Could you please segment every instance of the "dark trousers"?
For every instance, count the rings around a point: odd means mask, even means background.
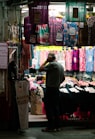
[[[59,128],[60,126],[60,117],[58,116],[60,116],[59,101],[59,88],[52,87],[48,87],[47,86],[46,91],[44,95],[44,102],[45,106],[46,114],[48,121],[48,128],[52,129],[53,128]]]

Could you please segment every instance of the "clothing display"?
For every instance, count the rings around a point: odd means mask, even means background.
[[[63,36],[62,38],[63,34],[62,23],[62,18],[58,18],[54,16],[50,16],[52,17],[49,17],[49,22],[50,34],[50,38],[49,39],[50,45],[63,45]],[[60,39],[60,40],[59,41],[59,39]]]
[[[30,115],[36,115],[36,116],[46,114],[45,103],[45,94],[47,90],[50,94],[48,98],[49,98],[50,104],[48,108],[48,113],[49,115],[53,113],[52,106],[56,105],[59,100],[60,102],[60,119],[62,116],[62,120],[72,120],[73,117],[79,120],[90,120],[95,119],[95,16],[93,4],[89,3],[85,4],[86,11],[89,16],[85,15],[86,20],[82,22],[78,21],[79,22],[68,21],[66,17],[67,11],[66,2],[60,3],[47,0],[36,0],[32,1],[28,0],[24,6],[22,1],[20,2],[21,6],[16,3],[15,8],[10,7],[6,7],[7,2],[2,2],[1,7],[1,13],[2,17],[1,22],[1,38],[2,41],[6,40],[8,47],[8,53],[4,51],[4,58],[0,58],[1,60],[1,68],[3,68],[5,58],[7,58],[6,65],[6,69],[1,69],[0,76],[0,127],[6,126],[4,127],[14,130],[23,129],[27,129],[32,119],[27,119],[32,117]],[[60,85],[57,90],[53,90],[49,87],[46,91],[46,74],[47,75],[44,71],[40,73],[39,67],[46,61],[47,57],[50,52],[55,54],[57,62],[61,63],[64,69],[65,80]],[[78,8],[72,5],[73,9],[69,12],[75,17],[77,14],[79,18],[80,11],[82,12],[83,8],[79,10],[80,6],[78,4]],[[56,72],[53,70],[51,76],[49,77],[53,77],[53,84],[57,84],[58,77],[52,75]],[[60,101],[58,98],[57,92],[61,93],[60,94]],[[52,86],[51,79],[47,85]],[[59,115],[59,112],[53,112]],[[56,101],[53,103],[54,98]],[[63,6],[60,9],[59,6]],[[88,11],[92,9],[94,11]],[[53,122],[53,120],[50,121]]]
[[[74,71],[78,71],[79,69],[79,49],[76,50],[76,49],[73,50],[72,63],[72,70]]]
[[[8,27],[8,39],[14,43],[14,44],[19,42],[19,26],[15,21],[14,24],[9,24]]]
[[[79,59],[80,57],[79,64],[79,71],[86,71],[86,51],[85,53],[86,49],[84,48],[85,47],[79,49]]]
[[[64,49],[60,51],[60,49],[58,50],[53,50],[53,51],[55,54],[58,62],[59,62],[63,65],[64,69],[64,71],[72,71],[87,72],[94,72],[95,62],[95,57],[94,55],[95,51],[95,47],[93,46],[94,47],[90,46],[81,46],[80,48],[76,47],[71,48],[71,47],[68,48],[67,46],[66,50],[64,47]],[[51,50],[45,49],[46,50],[38,49],[34,51],[34,60],[36,60],[35,64],[34,62],[34,66],[37,70],[42,63],[43,63],[44,59],[46,59],[47,56],[50,51]]]
[[[68,71],[72,71],[72,62],[73,50],[70,50],[66,51],[66,60],[65,58],[66,62],[65,61],[66,64],[66,70]]]
[[[76,78],[67,76],[65,77],[65,81],[61,83],[59,90],[60,92],[60,116],[63,116],[63,120],[67,113],[68,114],[67,119],[68,121],[71,117],[73,118],[75,117],[79,119],[77,120],[81,120],[87,118],[95,113],[94,106],[95,108],[95,103],[94,99],[95,93],[95,81],[89,81],[88,78],[86,82],[86,80],[77,80]],[[44,114],[46,113],[42,113],[44,108],[44,112],[45,112],[45,107],[43,107],[44,99],[44,94],[46,90],[45,83],[44,81],[42,82],[44,76],[39,75],[36,77],[31,77],[27,78],[28,81],[30,85],[29,84],[30,88],[29,86],[31,109],[31,114],[37,114],[35,115]],[[86,115],[83,113],[87,113],[88,114]],[[90,115],[88,115],[89,111],[90,113]]]
[[[74,22],[65,22],[67,21],[63,19],[62,23],[63,29],[63,39],[64,37],[63,42],[65,43],[62,43],[66,46],[71,46],[72,47],[77,45],[78,39],[78,24]]]
[[[31,24],[48,24],[48,9],[49,1],[48,0],[46,1],[34,1],[34,2],[29,4],[29,15]]]
[[[44,24],[40,25],[37,25],[36,28],[37,37],[37,41],[39,44],[48,45],[49,43],[49,29],[48,24]]]
[[[61,112],[62,114],[69,113],[69,115],[70,115],[76,111],[77,111],[77,108],[80,108],[81,118],[81,119],[84,118],[82,114],[82,112],[86,112],[90,111],[91,114],[95,113],[94,106],[95,108],[95,104],[93,96],[94,98],[95,95],[95,87],[93,84],[91,87],[91,82],[87,81],[78,81],[77,79],[69,77],[66,77],[66,78],[62,85],[61,83],[60,89],[60,93],[61,91],[60,96],[61,96],[60,98],[60,102]]]
[[[89,46],[87,49],[86,47],[86,70],[87,72],[91,72],[94,71],[94,48],[91,48],[90,50]]]
[[[85,112],[95,113],[95,104],[94,100],[95,94],[95,81],[94,77],[95,67],[95,32],[94,34],[95,26],[95,17],[88,18],[86,23],[74,22],[70,22],[66,21],[65,12],[61,12],[59,17],[53,8],[53,15],[49,15],[49,1],[48,0],[44,1],[36,1],[28,4],[29,12],[29,16],[24,17],[24,23],[23,27],[25,40],[21,38],[20,47],[19,59],[18,60],[19,66],[18,68],[21,75],[22,73],[22,77],[27,75],[28,78],[23,78],[23,80],[19,80],[16,76],[17,72],[15,73],[11,73],[12,67],[8,72],[8,79],[12,81],[14,77],[17,80],[14,82],[9,81],[10,92],[14,91],[13,101],[18,105],[12,107],[16,108],[16,111],[19,115],[19,123],[17,120],[18,127],[20,123],[20,129],[24,129],[28,128],[28,115],[29,109],[28,111],[29,103],[31,108],[29,113],[35,115],[43,114],[43,110],[44,96],[46,89],[45,83],[47,83],[46,79],[40,78],[42,77],[37,74],[41,74],[38,69],[43,63],[47,57],[50,51],[54,53],[58,62],[63,66],[65,75],[65,81],[61,83],[60,88],[57,88],[57,90],[53,90],[50,91],[48,87],[48,92],[53,93],[50,98],[51,104],[49,104],[53,106],[52,100],[58,96],[54,93],[60,90],[60,115],[62,116],[66,114],[73,115],[81,119],[83,118],[82,114],[78,115],[78,113]],[[9,24],[8,27],[8,31],[9,39],[12,39],[14,43],[18,42],[20,34],[20,29],[16,21],[13,25]],[[90,78],[86,82],[83,74],[89,73]],[[14,89],[10,86],[15,84],[16,91],[15,93]],[[53,83],[53,84],[57,82],[57,79],[53,77]],[[43,49],[39,49],[41,48],[36,49],[36,45],[43,47]],[[28,74],[37,78],[31,80],[29,75]],[[2,85],[0,92],[2,91],[4,87],[3,82]],[[51,82],[49,81],[48,85],[51,86]],[[50,76],[52,77],[54,72],[54,70]],[[49,111],[51,107],[49,105],[48,109]],[[46,77],[46,76],[43,72],[42,75]],[[72,78],[68,76],[71,74]],[[4,80],[2,75],[0,75],[3,78],[0,78]],[[79,45],[83,43],[85,45]],[[51,47],[53,49],[48,49]],[[51,113],[54,111],[50,112]]]
[[[43,103],[42,98],[44,97],[44,93],[42,87],[40,86],[38,80],[37,82],[37,78],[29,77],[30,78],[26,78],[29,84],[29,90],[30,100],[29,100],[31,107],[31,111],[30,109],[31,113],[31,114],[36,115],[43,114],[42,111],[43,113],[42,108],[42,101]]]
[[[94,46],[95,45],[95,41],[94,37],[95,37],[94,31],[95,27],[95,22],[94,24],[95,20],[95,16],[92,16],[87,19],[88,31],[88,45],[93,45]]]

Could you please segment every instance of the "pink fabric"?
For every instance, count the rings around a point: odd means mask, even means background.
[[[53,17],[49,17],[49,25],[50,31],[50,35],[49,39],[50,45],[60,45],[58,46],[62,45],[62,42],[59,41],[58,43],[56,40],[56,34],[60,29],[62,32],[62,18],[58,18],[51,16]]]
[[[76,78],[70,77],[66,76],[68,77],[65,77],[65,79],[61,84],[60,86],[64,86],[65,88],[66,84],[71,84],[72,82],[73,85],[77,84],[79,86],[78,80]]]
[[[36,90],[37,88],[37,87],[34,83],[34,79],[30,78],[27,78],[27,80],[29,83],[29,90]]]
[[[85,48],[80,48],[79,51],[79,60],[80,58],[79,63],[79,71],[85,71],[86,69],[86,52]]]
[[[42,103],[42,114],[46,114],[46,112],[45,107],[43,101]]]
[[[83,81],[81,80],[78,82],[80,86],[89,86],[89,82]]]
[[[71,50],[67,50],[66,53],[66,70],[68,71],[72,71],[72,57],[73,51]]]
[[[44,82],[44,80],[41,80],[37,81],[37,84],[43,84]]]
[[[95,81],[91,81],[93,82],[89,82],[89,84],[95,86]]]
[[[49,42],[49,30],[48,32],[49,28],[48,30],[48,24],[43,24],[41,25],[37,25],[37,29],[36,30],[38,34],[37,38],[38,42],[39,43],[45,45]]]
[[[42,50],[41,52],[40,50],[40,65],[42,65],[47,58],[48,52],[46,50]]]

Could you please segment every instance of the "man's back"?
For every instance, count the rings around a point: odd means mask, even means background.
[[[64,75],[64,70],[63,66],[59,63],[55,61],[54,62],[50,62],[46,67],[46,72],[47,70],[46,77],[46,86],[51,87],[59,87],[60,83],[63,81]]]

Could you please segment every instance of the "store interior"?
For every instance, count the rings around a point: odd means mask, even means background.
[[[65,80],[60,86],[60,103],[61,119],[66,121],[71,120],[78,120],[78,121],[94,119],[95,115],[95,103],[94,99],[95,95],[95,32],[94,34],[95,26],[95,3],[86,2],[88,3],[83,2],[77,3],[79,2],[73,2],[74,6],[70,3],[71,5],[65,2],[51,2],[48,4],[44,3],[43,5],[36,5],[36,6],[31,3],[27,5],[26,4],[22,4],[16,9],[15,14],[16,20],[12,21],[6,21],[6,37],[8,49],[8,59],[6,59],[8,62],[8,66],[12,61],[16,61],[16,76],[11,78],[16,78],[17,100],[18,105],[25,103],[26,113],[28,110],[28,122],[40,121],[47,121],[44,104],[43,100],[46,87],[45,86],[46,76],[46,72],[39,72],[38,70],[40,66],[44,61],[46,59],[49,52],[54,52],[56,56],[57,61],[61,63],[64,68]],[[11,98],[10,93],[10,85],[6,85],[11,82],[6,83],[8,74],[6,68],[5,70],[1,69],[0,76],[0,82],[2,82],[2,85],[0,85],[0,95],[6,89],[5,97],[8,103],[7,107],[9,106]],[[9,107],[8,115],[9,113],[8,121],[10,118],[11,108]],[[19,107],[19,110],[25,112],[23,108]],[[17,12],[20,12],[19,16],[17,16]],[[27,88],[27,91],[23,90]],[[22,96],[18,96],[22,94]],[[22,100],[23,94],[24,96]]]
[[[81,53],[83,50],[84,52],[86,48],[89,52],[88,56],[92,57],[93,60],[93,51],[91,55],[90,54],[90,49],[92,52],[94,48],[94,44],[92,44],[92,40],[88,40],[91,42],[87,42],[88,36],[89,35],[84,32],[87,31],[87,20],[95,14],[95,9],[94,4],[88,3],[87,2],[86,9],[86,22],[66,22],[66,3],[64,2],[59,2],[61,3],[55,2],[51,2],[49,6],[49,12],[48,14],[49,18],[52,17],[56,17],[56,21],[54,22],[59,22],[59,25],[63,20],[63,25],[65,29],[67,23],[68,26],[72,23],[73,27],[74,25],[76,29],[76,34],[72,35],[74,40],[75,40],[74,44],[69,44],[72,43],[68,41],[59,43],[60,41],[51,40],[51,42],[49,45],[46,41],[45,44],[42,42],[38,43],[34,49],[33,48],[34,56],[32,60],[32,65],[29,69],[24,71],[25,73],[25,77],[28,78],[29,82],[30,82],[34,83],[34,89],[36,85],[41,87],[44,89],[45,85],[45,73],[38,73],[38,71],[35,72],[37,73],[31,73],[33,72],[32,68],[34,68],[38,70],[40,66],[44,61],[46,58],[48,52],[51,51],[55,52],[58,62],[60,62],[64,67],[64,68],[66,79],[62,86],[60,87],[60,91],[64,92],[63,93],[63,99],[61,98],[62,103],[63,103],[61,107],[65,109],[62,113],[63,117],[63,119],[67,120],[70,119],[76,120],[89,119],[90,113],[92,110],[94,114],[93,106],[94,107],[94,102],[92,98],[93,98],[94,94],[87,95],[87,92],[91,93],[91,88],[93,93],[95,91],[93,85],[92,85],[94,81],[94,73],[92,69],[81,69],[84,67],[79,67],[75,69],[67,69],[70,67],[67,67],[66,62],[65,56],[70,54],[70,51],[72,54],[72,50],[77,50],[80,52],[79,59],[79,65],[81,65],[81,59],[80,61]],[[43,92],[42,88],[40,93],[42,93],[40,96],[38,104],[35,102],[38,106],[32,107],[32,103],[31,99],[33,99],[31,95],[33,94],[34,90],[32,90],[33,88],[32,88],[30,94],[29,113],[30,122],[32,119],[33,121],[41,119],[39,120],[44,121],[46,121],[45,114],[45,112],[43,100],[43,94],[42,96]],[[68,94],[69,93],[67,87],[68,85],[70,90],[69,90],[72,94],[72,100]],[[83,96],[79,95],[78,92],[82,92],[80,91],[84,92]],[[71,105],[67,103],[69,102],[67,101],[71,102]],[[68,60],[73,57],[68,57]],[[27,8],[28,12],[29,14],[29,8],[28,10]],[[85,102],[82,101],[85,99]],[[64,36],[64,40],[66,39]],[[39,55],[38,53],[40,53],[40,57]],[[92,102],[93,104],[91,104],[91,100]],[[91,46],[87,45],[90,44]],[[72,102],[75,101],[75,103]],[[24,19],[23,22],[24,24]],[[88,100],[89,97],[89,102]]]

